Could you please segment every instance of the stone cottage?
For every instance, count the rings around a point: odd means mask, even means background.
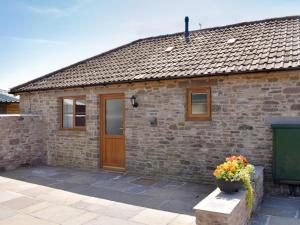
[[[32,113],[41,115],[46,127],[44,131],[47,163],[51,165],[86,168],[99,168],[145,174],[166,176],[177,179],[206,183],[213,182],[212,172],[215,166],[231,154],[244,154],[253,164],[265,166],[266,181],[272,181],[272,131],[269,121],[275,118],[296,118],[300,116],[300,16],[283,17],[190,31],[187,23],[185,32],[146,38],[138,40],[76,63],[11,89],[10,93],[20,95],[21,113]]]
[[[0,114],[15,114],[19,113],[19,99],[13,96],[8,94],[7,91],[3,90],[0,89]]]

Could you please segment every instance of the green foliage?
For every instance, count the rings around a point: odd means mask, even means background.
[[[248,164],[242,172],[241,170],[240,176],[246,190],[247,191],[246,196],[247,207],[252,210],[254,198],[253,189],[251,183],[251,175],[254,174],[254,167],[252,165]]]
[[[246,197],[247,203],[247,207],[252,210],[254,198],[253,189],[251,183],[251,177],[255,172],[254,166],[248,163],[247,159],[243,156],[232,156],[227,158],[225,162],[217,166],[217,167],[214,172],[214,176],[218,179],[222,179],[228,181],[241,181],[243,184],[247,192]]]

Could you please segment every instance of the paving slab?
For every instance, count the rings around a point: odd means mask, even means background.
[[[100,198],[90,197],[85,197],[87,198],[83,198],[82,201],[89,203],[98,204],[98,205],[107,206],[114,204],[114,201],[109,200]]]
[[[175,219],[171,221],[168,225],[196,225],[196,220],[194,216],[184,215],[178,215]]]
[[[17,211],[15,210],[9,209],[4,207],[0,207],[0,221],[7,218],[11,217],[17,214]]]
[[[41,210],[31,213],[32,216],[49,221],[56,223],[62,223],[67,221],[67,220],[76,216],[78,216],[85,213],[85,211],[77,209],[70,207],[57,205],[55,206],[51,206]]]
[[[54,190],[46,194],[43,194],[36,196],[37,199],[54,203],[58,204],[69,205],[70,205],[83,199],[85,197],[83,196],[75,193],[59,190]]]
[[[0,174],[2,174],[6,177],[12,177],[18,180],[19,180],[23,178],[27,177],[31,175],[32,168],[28,168],[22,167],[23,168],[18,168],[14,170],[4,171],[6,172],[1,172]]]
[[[89,184],[97,181],[97,179],[95,177],[91,176],[85,176],[85,175],[83,176],[79,174],[76,174],[72,176],[65,179],[64,181],[68,183],[77,184]]]
[[[108,206],[99,205],[101,204],[90,203],[83,201],[79,201],[77,202],[76,202],[70,205],[70,206],[75,208],[84,210],[92,212],[95,212],[105,210],[105,208]]]
[[[99,215],[95,213],[90,212],[86,212],[86,213],[81,214],[77,216],[71,218],[62,223],[61,225],[81,225],[88,222],[93,220],[98,217],[99,217]]]
[[[266,225],[268,221],[269,221],[271,216],[270,215],[266,215],[254,213],[254,215],[252,217],[251,221],[251,225]]]
[[[273,207],[266,206],[262,206],[260,210],[260,213],[267,215],[283,217],[291,217],[289,218],[295,217],[295,216],[297,213],[297,209],[293,208],[288,209],[286,208],[281,208],[277,206],[274,205]]]
[[[131,182],[131,183],[139,185],[147,186],[151,186],[153,185],[158,181],[154,180],[156,179],[150,178],[140,177],[142,178],[133,179]]]
[[[189,209],[189,204],[191,203],[184,201],[178,200],[174,199],[176,200],[169,200],[165,201],[160,205],[159,209],[166,211],[170,211],[180,213],[186,213],[184,214],[194,215],[194,211],[191,209]]]
[[[174,213],[158,210],[150,209],[146,209],[144,210],[129,220],[136,222],[149,225],[166,225],[168,224],[178,216],[176,213]]]
[[[181,188],[186,184],[186,182],[172,181],[169,182],[164,186],[162,188],[170,190],[173,190]]]
[[[160,206],[164,200],[164,198],[154,197],[147,196],[142,194],[141,195],[139,194],[126,193],[122,193],[120,194],[116,194],[117,197],[113,196],[114,197],[110,197],[110,199],[115,201],[138,206],[150,208],[159,209]]]
[[[13,180],[13,179],[1,176],[0,177],[0,184],[2,184]],[[1,173],[0,172],[0,174],[1,174]]]
[[[38,168],[31,170],[31,176],[49,177],[54,176],[60,174],[58,173],[60,172],[55,169],[50,167],[46,168],[48,167],[40,167],[42,168]]]
[[[100,214],[112,217],[123,219],[127,219],[131,218],[135,216],[144,210],[145,208],[133,205],[121,203],[120,203],[117,202],[112,205],[104,207],[104,209],[95,211],[98,212]]]
[[[128,193],[107,188],[100,188],[90,187],[79,193],[81,194],[99,198],[106,199],[111,201],[115,201],[145,207],[159,208],[159,206],[164,200],[165,199],[157,197],[152,197],[144,195],[131,193]]]
[[[96,180],[104,182],[112,179],[115,179],[121,176],[120,175],[119,173],[108,172],[106,171],[101,171],[101,173],[94,173],[93,176]]]
[[[33,206],[41,202],[40,200],[35,199],[23,196],[21,197],[16,198],[3,202],[2,202],[1,206],[8,208],[17,210],[32,206]]]
[[[56,190],[50,187],[44,186],[37,185],[39,186],[35,186],[35,187],[24,190],[18,191],[20,193],[24,195],[31,196],[31,197],[35,197],[42,194],[48,194],[48,193],[53,191]]]
[[[111,178],[112,179],[102,180],[98,180],[90,185],[93,187],[98,188],[109,188],[114,190],[118,190],[120,191],[125,188],[129,186],[133,186],[135,185],[125,182],[120,182],[118,181],[120,180]]]
[[[300,209],[300,197],[292,197],[274,196],[270,196],[266,195],[263,201],[262,206],[262,207],[266,206],[268,207],[272,207],[282,209]]]
[[[144,224],[135,222],[126,220],[124,220],[112,217],[106,216],[100,216],[100,217],[96,219],[83,224],[84,225],[146,225]]]
[[[296,225],[300,225],[300,216],[299,218],[300,210],[300,198],[298,197],[271,196],[267,194],[263,197],[263,202],[253,215],[251,221],[251,225],[285,225],[289,224]]]
[[[300,225],[300,220],[295,218],[290,218],[274,216],[271,216],[268,222],[269,225]]]
[[[178,190],[188,192],[198,193],[207,194],[211,193],[215,188],[215,186],[213,185],[209,185],[205,184],[201,185],[193,183],[189,183],[186,185],[184,185],[178,188]]]
[[[30,175],[32,176],[25,177],[24,180],[25,181],[30,183],[39,185],[48,186],[53,185],[53,184],[58,182],[57,180],[52,178],[53,177],[45,177]]]
[[[101,171],[89,171],[57,167],[53,167],[41,166],[43,167],[25,168],[19,168],[14,174],[14,171],[0,173],[0,209],[5,209],[0,212],[0,225],[37,225],[35,224],[44,225],[57,224],[64,225],[88,225],[99,224],[103,225],[107,224],[138,225],[146,224],[161,225],[167,224],[172,225],[194,225],[193,206],[204,197],[208,189],[207,186],[167,180],[162,180],[154,178]]]
[[[124,186],[126,187],[120,190],[123,192],[124,192],[132,194],[143,194],[152,189],[152,187],[150,186],[138,185],[134,185],[136,186],[126,186],[128,187]]]
[[[0,186],[2,189],[6,189],[11,191],[18,192],[32,188],[37,186],[37,185],[30,183],[22,181],[16,180],[11,180],[11,181],[4,183],[3,182]]]
[[[33,213],[40,210],[44,209],[51,206],[52,204],[48,202],[44,201],[45,202],[41,202],[37,204],[36,204],[23,208],[20,210],[19,211],[26,214]]]
[[[5,190],[1,190],[0,193],[0,203],[10,200],[23,196],[21,194],[14,192]]]
[[[37,218],[28,215],[22,214],[17,214],[16,216],[10,217],[0,221],[0,225],[59,225],[48,221],[47,221]]]
[[[73,190],[79,189],[84,186],[85,186],[85,184],[78,184],[66,182],[66,180],[60,179],[56,179],[56,182],[53,183],[49,185],[51,188],[63,190],[69,191],[73,189],[75,189]],[[89,184],[87,185],[88,187],[89,185]]]

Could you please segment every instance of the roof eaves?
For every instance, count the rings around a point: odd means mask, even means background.
[[[257,69],[253,71],[233,72],[229,72],[213,73],[215,74],[210,73],[195,75],[183,77],[179,76],[170,77],[158,78],[139,79],[132,81],[133,80],[120,81],[110,82],[100,83],[96,83],[88,85],[76,85],[72,86],[64,87],[37,89],[33,89],[18,91],[14,92],[12,91],[8,92],[12,94],[17,94],[29,92],[30,92],[57,90],[76,88],[81,88],[99,86],[104,86],[116,84],[127,84],[139,82],[156,81],[171,80],[175,80],[192,78],[209,77],[237,75],[244,74],[252,74],[265,72],[266,73],[275,72],[290,71],[294,71],[299,70],[300,72],[300,66],[297,67],[282,68],[276,69],[277,68],[267,69]]]

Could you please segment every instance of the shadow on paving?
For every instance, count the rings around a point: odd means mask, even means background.
[[[271,196],[266,194],[263,199],[262,203],[258,210],[254,213],[251,221],[251,225],[300,225],[300,197],[289,197]]]
[[[200,185],[198,184],[151,178],[152,177],[135,176],[99,170],[95,171],[90,171],[57,167],[42,166],[38,167],[33,167],[21,168],[11,171],[1,172],[0,176],[32,183],[44,186],[67,191],[92,197],[96,197],[113,201],[139,206],[173,212],[183,214],[194,215],[193,208],[196,204],[209,194],[215,187],[211,185]]]

